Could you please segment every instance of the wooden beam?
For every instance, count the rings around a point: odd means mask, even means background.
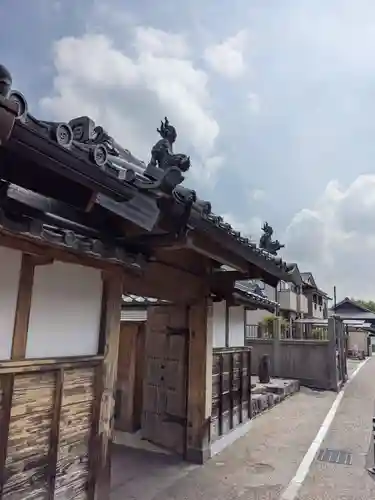
[[[102,325],[101,337],[99,345],[104,347],[104,354],[102,373],[102,391],[100,409],[100,414],[97,445],[97,462],[95,493],[95,498],[99,500],[109,500],[110,494],[110,473],[111,469],[110,454],[110,447],[112,440],[114,417],[115,390],[117,375],[118,354],[120,333],[120,324],[123,280],[121,275],[114,273],[103,273],[104,298],[105,302],[103,307],[105,318]]]
[[[140,276],[133,276],[127,275],[124,281],[124,293],[125,293],[168,300],[177,303],[184,303],[193,301],[198,296],[202,295],[207,288],[207,276],[195,276],[190,273],[156,262],[150,262],[145,268]]]
[[[27,340],[27,336],[31,304],[34,275],[35,264],[32,256],[27,254],[23,254],[22,258],[19,281],[18,293],[15,317],[13,335],[11,358],[13,360],[17,360],[25,358]]]
[[[246,275],[237,271],[215,271],[210,275],[209,279],[209,283],[210,289],[213,293],[225,295],[229,295],[233,293],[236,281],[240,280],[249,279]]]
[[[55,389],[52,418],[50,443],[48,461],[48,500],[53,500],[55,497],[55,485],[59,443],[61,410],[64,378],[64,372],[62,368],[56,372]]]
[[[223,264],[227,265],[244,274],[250,279],[261,279],[272,286],[276,286],[282,273],[272,262],[267,262],[260,256],[255,256],[255,261],[259,261],[259,266],[250,262],[245,258],[240,256],[236,253],[226,249],[201,235],[196,234],[187,237],[187,247],[192,249],[197,252]],[[272,269],[268,271],[267,270],[268,265]],[[276,275],[273,273],[272,268],[275,271]],[[278,271],[281,275],[277,276]]]
[[[244,274],[250,279],[260,279],[262,276],[262,270],[245,259],[228,250],[224,249],[217,244],[197,234],[193,234],[187,238],[187,247],[216,261],[220,261],[222,265],[227,265]]]
[[[52,257],[39,255],[34,255],[33,254],[32,259],[34,266],[40,266],[49,265],[53,264],[54,260]]]
[[[210,457],[210,445],[209,438],[210,434],[212,399],[212,332],[207,330],[207,312],[208,300],[203,297],[189,308],[189,353],[188,378],[187,439],[186,459],[195,463],[203,463]]]
[[[187,247],[199,253],[208,257],[213,260],[218,261],[222,264],[232,267],[238,271],[246,273],[248,272],[248,266],[245,260],[240,258],[228,251],[220,248],[219,246],[210,241],[205,241],[205,239],[198,235],[194,235],[187,238]]]

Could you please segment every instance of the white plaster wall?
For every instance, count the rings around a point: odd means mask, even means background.
[[[21,252],[3,247],[0,247],[0,360],[10,359],[16,308],[17,302],[19,278],[22,258]]]
[[[212,321],[213,341],[213,347],[226,347],[225,342],[225,322],[226,304],[225,300],[220,302],[214,302],[212,307],[213,307]]]
[[[26,358],[37,358],[91,355],[97,354],[101,309],[102,283],[100,271],[92,268],[58,262],[49,265],[37,266],[35,272],[26,353]]]
[[[264,284],[264,291],[267,297],[271,300],[276,301],[276,288],[269,285],[268,284]]]
[[[229,309],[229,347],[237,347],[244,346],[244,306],[230,306]]]
[[[247,310],[246,313],[246,324],[251,325],[257,325],[266,317],[271,315],[272,313],[271,314],[268,310],[262,309],[258,309],[254,310]]]

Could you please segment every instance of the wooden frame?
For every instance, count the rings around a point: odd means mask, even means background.
[[[102,376],[101,380],[98,380],[97,397],[101,394],[100,401],[100,414],[99,418],[97,440],[95,448],[96,461],[95,466],[96,484],[93,486],[95,498],[106,499],[110,497],[110,477],[111,463],[110,446],[112,442],[112,437],[114,421],[115,397],[115,386],[117,375],[118,352],[119,348],[120,328],[122,293],[123,280],[122,275],[115,273],[103,273],[103,289],[102,322],[99,343],[100,354],[103,354]]]

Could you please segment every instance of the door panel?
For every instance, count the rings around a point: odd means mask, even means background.
[[[188,336],[188,312],[186,307],[172,305],[168,306],[156,306],[149,309],[146,328],[145,371],[143,398],[142,433],[144,438],[178,453],[183,454],[185,445],[186,427],[186,383],[187,371],[186,360]]]

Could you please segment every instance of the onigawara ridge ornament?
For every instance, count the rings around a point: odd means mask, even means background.
[[[148,166],[158,167],[164,171],[171,167],[177,167],[182,172],[186,172],[190,167],[190,157],[184,154],[173,154],[173,145],[177,137],[177,133],[175,127],[170,124],[168,118],[165,116],[165,120],[161,122],[161,126],[156,130],[162,138],[154,145],[151,151],[151,160]]]
[[[265,222],[262,228],[263,234],[260,239],[259,247],[263,249],[272,255],[277,255],[277,253],[280,249],[286,247],[277,240],[272,240],[273,230],[272,226]]]

